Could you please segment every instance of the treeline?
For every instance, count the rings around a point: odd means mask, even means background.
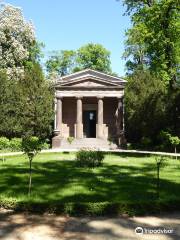
[[[140,0],[136,1],[128,0],[124,0],[124,4],[128,7],[126,13],[131,16],[132,26],[126,33],[126,42],[124,56],[126,60],[127,75],[128,83],[126,89],[125,99],[126,107],[125,115],[126,123],[126,134],[128,141],[132,143],[135,147],[148,149],[167,150],[171,150],[171,140],[167,141],[165,136],[175,136],[180,137],[180,17],[180,7],[178,0],[158,0],[148,1]],[[163,132],[169,133],[166,135]]]
[[[26,21],[24,18],[21,10],[11,5],[6,4],[4,5],[0,5],[0,31],[1,35],[0,40],[0,53],[1,51],[0,60],[0,135],[10,139],[16,137],[23,137],[28,135],[33,136],[37,136],[40,138],[45,139],[51,135],[51,127],[53,123],[53,89],[49,81],[45,77],[40,64],[41,50],[41,44],[38,43],[35,37],[34,29],[31,23]]]
[[[171,150],[170,137],[175,136],[180,137],[180,25],[180,10],[178,0],[158,0],[148,1],[140,0],[136,1],[128,0],[123,1],[127,8],[126,14],[130,16],[132,22],[132,26],[126,33],[126,37],[124,57],[126,60],[127,75],[123,77],[128,81],[125,93],[125,131],[127,140],[133,147],[138,148],[164,150]],[[45,63],[46,75],[44,74],[40,62],[42,55],[41,49],[42,45],[36,39],[33,26],[25,20],[21,10],[11,5],[6,4],[0,6],[0,121],[0,136],[11,138],[29,135],[51,139],[52,133],[54,112],[53,107],[53,97],[54,93],[53,82],[57,75],[63,76],[86,68],[90,68],[107,73],[117,75],[111,71],[110,52],[101,45],[92,43],[86,44],[75,51],[73,50],[54,51]]]

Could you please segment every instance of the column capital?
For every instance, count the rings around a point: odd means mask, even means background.
[[[64,98],[61,96],[56,96],[56,99],[62,100]]]
[[[84,97],[81,95],[77,96],[74,97],[77,99],[82,99]]]
[[[124,98],[124,96],[119,97],[121,96],[115,98],[118,100],[123,100]]]
[[[105,97],[103,96],[99,95],[98,94],[97,99],[103,99]]]

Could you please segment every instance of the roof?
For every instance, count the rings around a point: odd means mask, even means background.
[[[109,74],[108,74],[98,71],[90,69],[86,69],[72,74],[71,74],[61,77],[57,78],[57,84],[60,83],[65,83],[78,80],[85,79],[94,79],[104,81],[111,82],[115,84],[118,84],[118,86],[120,82],[123,86],[127,81],[119,77],[113,76]]]

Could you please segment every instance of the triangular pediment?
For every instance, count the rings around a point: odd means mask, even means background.
[[[78,79],[71,81],[62,82],[61,81],[60,86],[69,87],[67,86],[76,87],[118,87],[119,85],[115,83],[107,81],[101,80],[103,79],[87,78],[78,78]]]
[[[104,73],[89,69],[87,69],[76,73],[61,77],[58,80],[57,78],[57,82],[56,86],[63,87],[86,87],[90,88],[97,87],[123,87],[126,82],[125,80],[118,77],[112,76]]]

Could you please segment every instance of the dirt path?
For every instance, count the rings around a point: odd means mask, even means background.
[[[180,240],[180,213],[173,214],[164,216],[142,217],[137,217],[129,218],[125,217],[117,218],[103,218],[99,217],[93,218],[74,218],[51,215],[47,215],[15,214],[10,211],[0,210],[0,240],[113,240],[126,239],[135,240],[139,239],[160,240]],[[165,234],[145,234],[137,235],[134,231],[136,227],[142,227],[148,229],[166,229],[173,230],[173,233]]]

